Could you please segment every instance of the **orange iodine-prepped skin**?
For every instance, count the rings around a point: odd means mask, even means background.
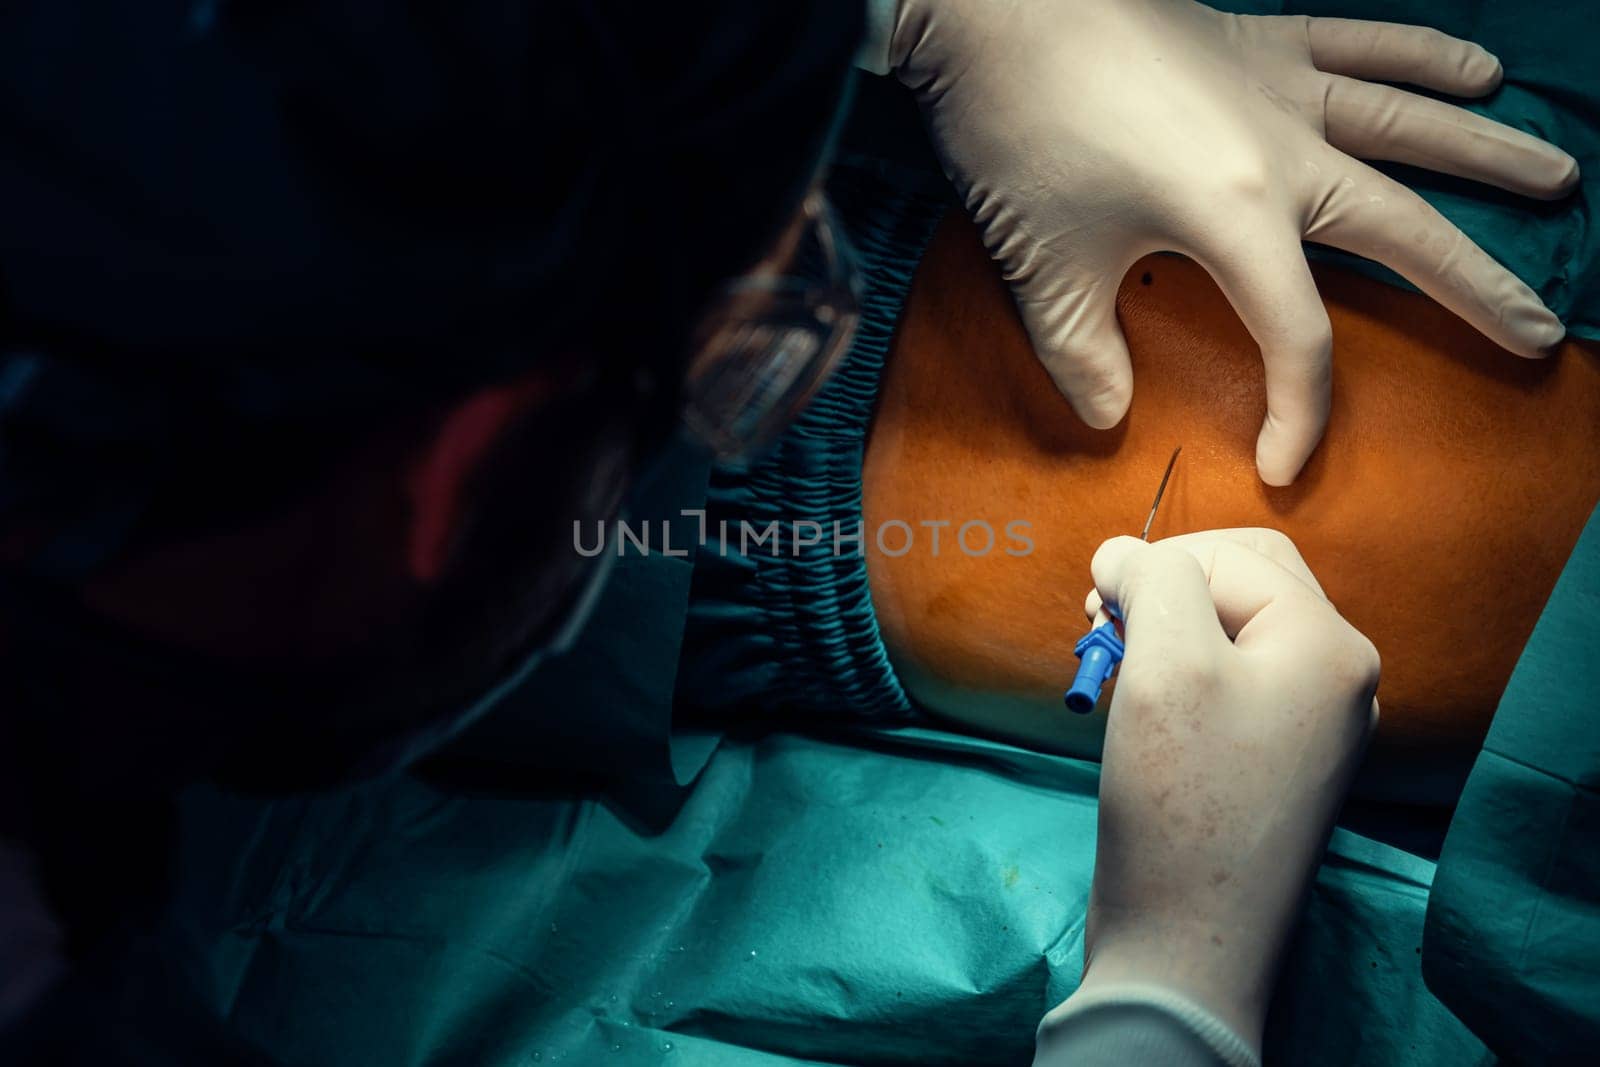
[[[1268,488],[1256,476],[1253,448],[1266,405],[1259,350],[1203,268],[1178,256],[1148,256],[1123,279],[1117,309],[1132,352],[1135,388],[1129,417],[1111,431],[1093,431],[1080,422],[1033,355],[1008,293],[966,219],[955,212],[941,225],[918,271],[888,362],[863,474],[869,574],[874,604],[893,661],[916,702],[970,728],[1060,752],[1095,755],[1105,718],[1066,713],[1060,698],[1077,665],[1071,648],[1083,631],[1090,556],[1105,537],[1140,531],[1171,449],[1184,446],[1150,538],[1212,528],[1268,525],[1290,534],[1340,612],[1374,641],[1383,659],[1380,728],[1359,789],[1369,796],[1424,802],[1448,801],[1459,788],[1526,639],[1600,492],[1600,358],[1593,347],[1569,342],[1549,361],[1525,361],[1501,350],[1427,298],[1326,266],[1315,270],[1334,328],[1333,403],[1326,437],[1293,486]],[[969,556],[953,543],[957,525],[983,519],[1000,534],[995,551]],[[911,550],[893,557],[878,550],[871,532],[896,519],[917,531]],[[1026,521],[1032,553],[1008,555],[1005,525]],[[936,557],[924,521],[950,520]],[[892,530],[885,543],[898,552],[904,534]]]

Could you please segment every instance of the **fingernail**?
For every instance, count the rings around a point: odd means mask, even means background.
[[[1296,462],[1286,443],[1281,440],[1281,434],[1270,421],[1263,427],[1258,437],[1256,459],[1258,473],[1264,483],[1271,486],[1280,487],[1292,484],[1304,461]]]
[[[1091,428],[1103,430],[1115,427],[1126,413],[1129,399],[1103,395],[1076,405],[1080,418]]]
[[[1540,304],[1534,317],[1525,332],[1532,355],[1540,358],[1549,356],[1557,350],[1567,334],[1565,326],[1557,316],[1547,308]]]
[[[1112,376],[1107,379],[1099,381],[1089,388],[1082,387],[1072,388],[1057,381],[1063,391],[1067,395],[1079,417],[1089,426],[1096,429],[1110,429],[1119,423],[1131,405],[1133,385],[1130,377]]]
[[[1562,177],[1557,182],[1556,189],[1563,194],[1569,192],[1578,185],[1581,179],[1581,168],[1576,158],[1564,153],[1565,170]]]
[[[1478,46],[1477,52],[1468,63],[1470,69],[1467,73],[1468,78],[1475,84],[1480,85],[1484,94],[1492,91],[1500,85],[1503,79],[1503,67],[1497,56]]]
[[[1525,194],[1536,199],[1551,201],[1559,200],[1569,195],[1578,185],[1581,179],[1581,169],[1576,158],[1552,145],[1541,143],[1537,147],[1536,156],[1526,171],[1527,181],[1524,190]]]

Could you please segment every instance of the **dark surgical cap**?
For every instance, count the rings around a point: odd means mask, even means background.
[[[55,511],[104,465],[93,458],[166,434],[165,456],[191,452],[227,426],[355,425],[404,404],[437,403],[564,353],[656,365],[669,383],[681,362],[685,334],[715,285],[757,257],[794,209],[836,123],[860,26],[859,3],[843,0],[560,3],[531,0],[142,0],[37,0],[0,11],[0,431],[0,518],[34,487],[56,498]],[[122,478],[101,497],[129,498]]]

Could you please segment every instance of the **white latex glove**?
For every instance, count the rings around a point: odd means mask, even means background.
[[[1101,598],[1121,609],[1127,645],[1109,712],[1103,758],[1096,862],[1086,926],[1086,968],[1081,988],[1046,1020],[1042,1034],[1077,1002],[1136,987],[1195,1003],[1223,1022],[1259,1055],[1262,1026],[1276,968],[1316,865],[1377,717],[1378,656],[1372,644],[1336,613],[1288,538],[1272,530],[1229,530],[1181,536],[1150,544],[1124,536],[1104,542],[1091,562],[1095,586],[1085,610],[1097,625],[1107,619]]]
[[[1147,253],[1168,249],[1193,257],[1211,273],[1261,348],[1266,368],[1267,412],[1256,450],[1259,475],[1271,485],[1291,482],[1321,437],[1329,406],[1331,332],[1303,254],[1302,237],[1383,262],[1513,353],[1541,355],[1564,336],[1563,326],[1534,293],[1411,191],[1351,157],[1411,163],[1543,199],[1560,197],[1577,183],[1576,161],[1540,140],[1447,104],[1361,79],[1405,82],[1460,96],[1481,97],[1500,84],[1501,64],[1481,47],[1424,28],[1340,19],[1235,16],[1184,0],[900,0],[888,58],[896,76],[917,92],[942,161],[1011,286],[1035,351],[1084,421],[1102,429],[1118,423],[1129,406],[1132,384],[1128,351],[1115,316],[1115,294],[1128,266]]]

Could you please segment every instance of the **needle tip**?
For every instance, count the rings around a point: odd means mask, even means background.
[[[1169,479],[1182,446],[1178,445],[1175,449],[1170,458],[1160,482],[1146,522],[1140,536],[1142,540],[1148,541],[1148,535]]]

